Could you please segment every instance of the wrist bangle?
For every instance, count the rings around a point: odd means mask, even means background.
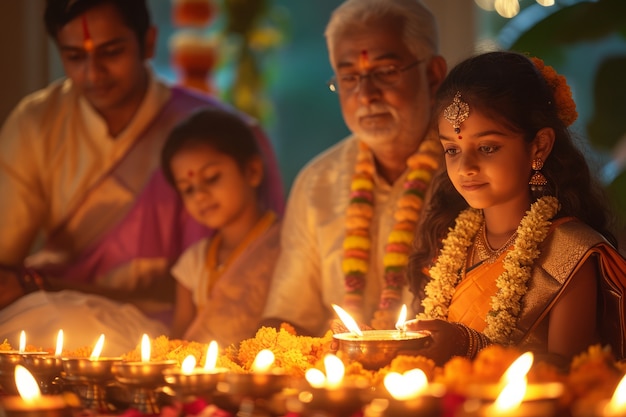
[[[18,282],[22,288],[25,294],[31,293],[39,290],[43,290],[47,288],[46,282],[43,276],[33,269],[32,268],[18,267],[8,267],[1,264],[0,268],[8,272],[13,274]]]
[[[464,356],[470,359],[474,359],[479,351],[491,344],[491,341],[483,334],[472,328],[461,323],[454,323],[463,333],[467,341],[465,352]]]

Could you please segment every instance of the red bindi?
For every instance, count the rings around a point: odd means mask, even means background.
[[[367,68],[369,65],[369,61],[368,54],[367,50],[362,50],[359,57],[359,65],[361,69]]]
[[[194,176],[194,172],[191,170],[189,170],[188,173],[188,175],[190,178]]]
[[[83,42],[84,48],[84,49],[89,52],[89,51],[93,50],[94,45],[90,35],[86,17],[84,14],[81,17],[84,40]]]
[[[458,139],[461,140],[462,138],[461,134],[460,136],[459,134]]]

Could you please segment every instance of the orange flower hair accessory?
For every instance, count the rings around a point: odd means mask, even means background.
[[[564,76],[558,74],[553,67],[544,64],[543,60],[532,56],[530,59],[539,70],[546,81],[552,90],[559,119],[567,126],[569,126],[577,119],[578,115],[576,109],[576,105],[572,97],[571,90]]]

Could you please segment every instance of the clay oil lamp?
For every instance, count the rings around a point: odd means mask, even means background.
[[[125,387],[129,389],[132,394],[131,406],[136,409],[145,414],[159,414],[160,408],[157,403],[155,390],[160,387],[164,386],[165,382],[163,374],[165,370],[175,368],[178,364],[175,360],[153,361],[150,359],[151,355],[151,343],[147,334],[144,334],[141,342],[141,361],[118,361],[112,364],[111,372],[116,380]]]
[[[337,305],[332,305],[344,326],[350,331],[343,333],[338,333],[333,335],[334,340],[338,343],[338,353],[352,361],[360,362],[366,370],[377,370],[390,364],[393,359],[404,351],[409,352],[414,352],[424,348],[432,341],[429,333],[418,331],[409,331],[405,329],[406,311],[406,305],[401,311],[395,330],[361,330],[355,321],[347,312]]]
[[[192,355],[187,356],[179,368],[171,368],[163,370],[163,375],[166,383],[181,399],[197,397],[208,399],[215,390],[218,382],[222,381],[227,370],[226,368],[216,368],[217,359],[219,350],[217,342],[213,341],[208,345],[204,367],[196,367],[196,358]]]

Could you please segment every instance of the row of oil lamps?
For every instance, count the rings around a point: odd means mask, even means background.
[[[522,355],[511,365],[498,384],[484,385],[469,391],[468,399],[452,414],[444,408],[445,387],[429,383],[424,373],[417,368],[402,374],[390,372],[384,378],[384,389],[376,390],[344,376],[344,362],[331,353],[324,357],[324,372],[313,367],[306,372],[305,379],[296,381],[288,375],[273,370],[274,354],[268,350],[259,351],[250,373],[243,374],[216,367],[218,347],[214,341],[209,344],[203,367],[198,367],[194,356],[190,355],[180,365],[175,361],[151,361],[151,342],[146,334],[141,340],[141,361],[126,361],[121,358],[100,357],[105,340],[102,334],[88,358],[66,358],[61,356],[63,334],[60,330],[55,353],[25,351],[25,335],[22,331],[19,351],[0,351],[0,384],[6,395],[0,396],[0,417],[72,417],[81,408],[97,413],[115,413],[108,391],[109,387],[120,387],[127,405],[145,414],[158,414],[160,410],[157,392],[168,392],[183,402],[199,397],[235,415],[279,416],[291,412],[307,416],[350,416],[362,409],[365,417],[413,416],[498,417],[545,417],[561,415],[558,402],[564,387],[559,383],[527,384],[526,375],[533,364],[533,355],[529,352]],[[404,319],[398,318],[398,331],[361,331],[346,313],[336,306],[336,311],[350,332],[334,335],[340,349],[350,360],[358,360],[371,369],[376,369],[389,363],[397,350],[406,350],[406,344],[422,343],[426,336],[405,331]],[[603,417],[626,416],[626,377],[619,385],[612,399],[592,410],[581,410],[575,417]],[[69,389],[80,398],[72,404],[72,397],[64,393]]]

